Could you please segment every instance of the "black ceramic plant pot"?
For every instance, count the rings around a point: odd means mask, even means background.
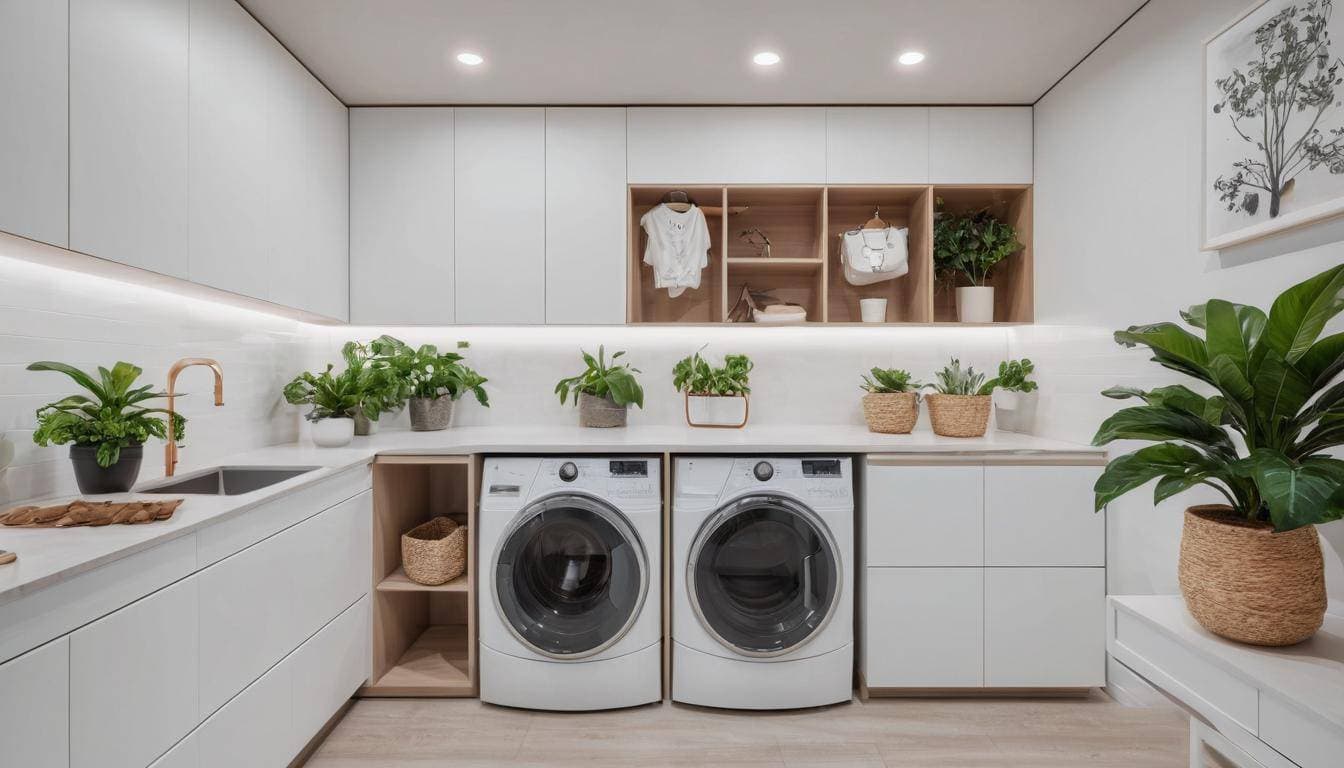
[[[143,447],[138,445],[122,448],[117,463],[105,468],[98,465],[96,455],[98,446],[82,445],[71,445],[70,454],[78,487],[82,494],[103,494],[129,491],[137,479],[143,455]]]

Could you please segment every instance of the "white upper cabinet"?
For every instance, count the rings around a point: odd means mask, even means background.
[[[936,184],[1030,184],[1033,177],[1033,113],[1031,107],[950,107],[929,109],[929,182]]]
[[[257,298],[268,298],[268,276],[270,180],[267,115],[270,97],[274,39],[233,0],[191,0],[189,97],[189,274],[192,281]]]
[[[309,160],[307,171],[307,187],[311,196],[305,201],[293,201],[304,215],[310,250],[308,283],[310,288],[306,309],[321,315],[339,320],[349,320],[350,277],[349,262],[349,121],[347,108],[318,81],[303,70],[303,91],[308,125],[312,126],[306,156]],[[298,63],[291,59],[291,66],[299,67]]]
[[[188,0],[70,0],[70,74],[69,203],[70,249],[176,277],[187,277],[188,221]]]
[[[546,250],[546,323],[551,324],[619,324],[625,322],[626,302],[626,110],[621,108],[551,108],[546,110],[545,184]]]
[[[628,179],[631,184],[762,183],[822,184],[826,178],[826,109],[805,107],[737,107],[667,108],[628,108]]]
[[[923,184],[929,181],[929,109],[922,107],[834,107],[826,109],[826,156],[827,182],[834,184]]]
[[[350,110],[350,320],[359,324],[451,324],[455,322],[454,223],[454,114],[450,108],[363,108]]]
[[[460,108],[455,111],[455,230],[456,322],[460,324],[541,324],[545,322],[545,108]]]
[[[68,244],[68,94],[69,15],[67,3],[50,0],[0,0],[0,230],[63,247]]]
[[[69,637],[62,637],[0,665],[0,763],[27,768],[66,768],[69,764]]]

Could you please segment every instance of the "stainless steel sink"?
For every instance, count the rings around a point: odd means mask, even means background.
[[[258,490],[318,469],[318,467],[256,467],[234,466],[208,469],[179,478],[169,478],[136,490],[144,493],[171,494],[237,495]]]

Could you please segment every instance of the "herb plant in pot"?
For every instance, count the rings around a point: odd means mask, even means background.
[[[74,380],[88,394],[73,394],[38,409],[34,442],[42,446],[71,444],[70,456],[80,492],[88,495],[129,491],[137,479],[142,458],[144,441],[151,436],[167,440],[166,409],[142,407],[139,403],[166,396],[148,385],[132,388],[143,369],[126,362],[117,362],[111,370],[99,366],[97,378],[77,368],[62,363],[43,361],[30,364],[27,370],[60,372]],[[180,441],[185,435],[185,418],[173,415],[173,438]]]
[[[870,431],[878,433],[907,434],[912,431],[918,419],[919,389],[925,385],[915,382],[908,371],[897,369],[884,369],[875,367],[870,370],[870,375],[864,375],[861,388],[867,392],[862,399],[863,412]]]
[[[283,394],[287,402],[296,405],[311,405],[312,409],[305,417],[311,424],[311,438],[318,447],[339,447],[349,444],[354,434],[354,414],[360,406],[360,398],[357,369],[348,368],[339,375],[332,375],[333,366],[329,364],[324,372],[316,374],[304,371],[284,387]]]
[[[1241,642],[1269,646],[1289,645],[1309,638],[1321,626],[1326,606],[1323,561],[1316,526],[1344,516],[1344,462],[1328,455],[1344,442],[1344,382],[1332,383],[1344,369],[1344,332],[1320,338],[1327,322],[1344,310],[1344,264],[1287,289],[1268,311],[1215,299],[1181,313],[1187,324],[1203,333],[1203,337],[1172,322],[1135,327],[1114,334],[1118,344],[1149,347],[1156,363],[1189,377],[1217,394],[1205,395],[1179,384],[1148,390],[1120,387],[1102,393],[1115,399],[1138,398],[1144,404],[1120,410],[1102,423],[1093,442],[1101,446],[1120,439],[1155,442],[1111,461],[1095,485],[1096,509],[1155,479],[1154,504],[1199,485],[1214,488],[1226,503],[1187,508],[1180,550],[1179,581],[1187,607],[1196,620],[1213,633]]]
[[[625,355],[624,350],[613,353],[610,366],[605,357],[604,346],[600,346],[597,358],[581,350],[587,369],[579,375],[562,379],[556,384],[555,391],[563,405],[572,391],[574,403],[579,407],[580,426],[606,428],[627,426],[628,405],[633,404],[643,408],[644,393],[633,374],[640,372],[626,363],[615,365],[616,359]]]
[[[998,429],[1018,433],[1031,433],[1034,427],[1038,394],[1038,384],[1028,378],[1034,373],[1034,365],[1031,360],[1025,358],[1020,360],[1008,360],[1000,363],[997,377],[992,381],[995,417]]]
[[[956,214],[939,209],[934,222],[934,253],[935,271],[946,284],[955,286],[958,319],[962,322],[988,323],[994,321],[994,288],[987,284],[994,268],[1001,262],[1022,248],[1013,227],[997,218],[987,208],[964,214]]]
[[[994,381],[985,382],[985,373],[978,372],[972,367],[963,368],[958,359],[952,359],[949,364],[935,375],[935,382],[927,386],[935,391],[925,396],[933,431],[938,435],[952,437],[980,437],[986,433],[991,407]]]
[[[726,355],[722,366],[713,366],[697,352],[676,363],[673,370],[673,382],[676,389],[684,393],[686,418],[689,426],[739,428],[746,425],[749,415],[749,374],[754,365],[746,355]]]
[[[389,362],[375,354],[370,345],[349,341],[342,347],[342,355],[348,370],[354,372],[355,381],[359,403],[353,412],[355,436],[367,436],[377,433],[380,416],[395,412],[405,406],[407,398],[405,385],[398,381]]]
[[[436,431],[445,429],[450,425],[454,403],[470,391],[482,406],[489,407],[488,396],[482,385],[488,380],[462,363],[463,356],[452,352],[440,353],[435,345],[423,345],[415,349],[390,336],[383,336],[369,344],[375,355],[387,363],[395,380],[401,384],[409,398],[411,426],[413,431]],[[458,342],[458,349],[468,348],[467,342]]]

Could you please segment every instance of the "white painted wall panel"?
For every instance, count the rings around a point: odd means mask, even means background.
[[[833,184],[926,184],[929,177],[929,109],[924,107],[832,107],[826,109],[827,157],[827,182]]]
[[[1033,178],[1033,113],[1031,107],[948,107],[929,109],[929,182],[936,184],[1030,184]]]

